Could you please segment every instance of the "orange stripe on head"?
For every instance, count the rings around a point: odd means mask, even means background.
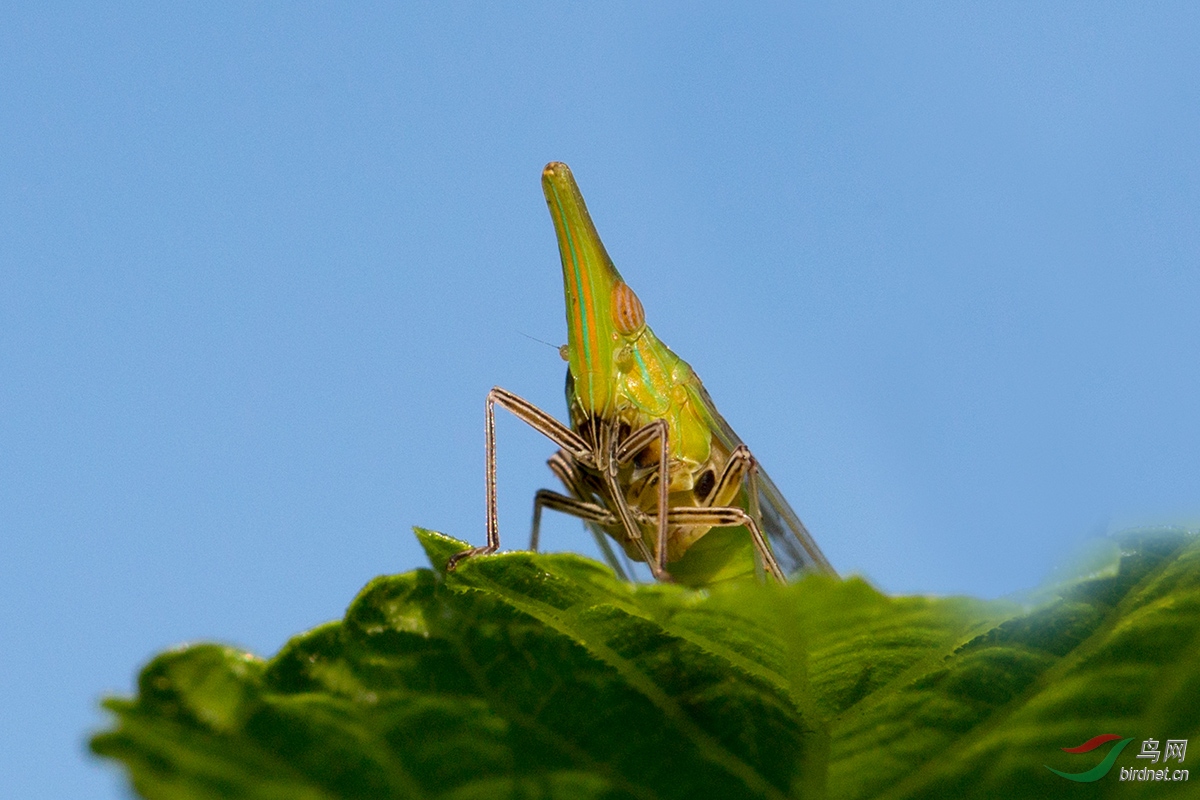
[[[568,359],[574,382],[574,396],[587,412],[604,413],[611,408],[616,388],[614,367],[619,325],[613,318],[613,287],[622,282],[597,233],[577,185],[569,169],[562,163],[551,163],[543,170],[543,188],[556,230],[562,264],[568,328]],[[633,310],[626,309],[626,321],[632,320]]]

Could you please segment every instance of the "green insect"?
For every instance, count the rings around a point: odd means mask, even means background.
[[[536,549],[542,509],[551,509],[579,517],[590,527],[615,570],[625,574],[605,537],[615,540],[628,558],[646,563],[656,579],[700,587],[764,571],[779,581],[802,569],[835,573],[793,510],[717,410],[693,369],[658,339],[645,322],[642,304],[614,267],[596,231],[574,177],[565,163],[547,164],[541,181],[556,231],[562,261],[569,341],[560,351],[568,366],[566,392],[571,426],[503,388],[493,388],[486,400],[487,545],[457,553],[448,564],[450,570],[467,558],[494,553],[500,547],[496,497],[494,408],[500,405],[552,440],[560,448],[547,464],[567,490],[563,493],[542,489],[535,497],[531,549]]]

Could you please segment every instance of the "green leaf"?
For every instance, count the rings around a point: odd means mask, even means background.
[[[1136,738],[1115,763],[1135,768],[1141,739],[1186,738],[1200,727],[1200,551],[1194,537],[1174,531],[1136,532],[1115,540],[1124,553],[1118,563],[1064,581],[1034,608],[956,598],[886,597],[862,581],[811,577],[785,587],[745,582],[702,592],[667,585],[631,586],[602,565],[574,555],[504,554],[467,561],[447,576],[443,566],[465,544],[433,532],[417,530],[434,568],[372,580],[342,619],[295,637],[270,661],[207,643],[162,654],[142,671],[137,699],[106,699],[117,724],[91,740],[94,752],[124,762],[136,790],[146,798],[464,798],[987,797],[1133,795],[1149,789],[1107,777],[1086,786],[1063,779],[1045,767],[1075,773],[1095,766],[1107,750],[1077,756],[1061,752],[1102,732]]]

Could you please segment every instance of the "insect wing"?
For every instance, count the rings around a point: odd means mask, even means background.
[[[758,505],[762,516],[762,526],[776,558],[785,574],[793,575],[802,571],[815,571],[835,575],[835,571],[806,528],[774,483],[760,465],[757,469],[753,483],[756,484]],[[731,451],[743,443],[719,412],[701,383],[698,393],[711,419],[714,433],[726,448]]]
[[[832,575],[836,573],[802,522],[784,498],[769,476],[760,467],[756,477],[759,505],[762,516],[763,529],[784,572],[790,576],[803,570],[816,571]]]

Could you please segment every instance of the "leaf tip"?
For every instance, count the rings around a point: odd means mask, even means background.
[[[439,532],[419,527],[413,527],[414,533],[425,552],[434,570],[443,577],[446,575],[446,566],[450,558],[457,553],[469,548],[469,544]]]

